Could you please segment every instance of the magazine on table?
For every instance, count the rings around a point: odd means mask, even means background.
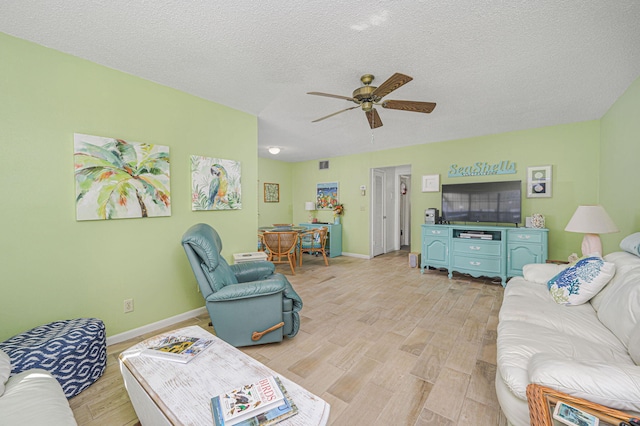
[[[271,376],[218,395],[211,399],[211,405],[215,426],[264,426],[271,425],[297,414],[298,408],[291,400],[287,392],[279,378]]]
[[[186,363],[190,361],[209,347],[213,343],[213,339],[209,339],[180,335],[165,335],[145,341],[147,348],[142,352],[144,355],[156,358],[169,360],[182,363]]]

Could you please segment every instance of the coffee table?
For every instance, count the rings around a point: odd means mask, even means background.
[[[214,425],[210,405],[211,397],[233,388],[273,374],[279,377],[299,411],[296,415],[279,423],[283,425],[325,425],[329,419],[330,405],[320,398],[198,326],[191,326],[174,330],[166,334],[178,334],[213,339],[214,343],[202,353],[186,364],[154,358],[141,354],[145,346],[144,341],[121,353],[119,358],[120,368],[131,402],[142,425]]]

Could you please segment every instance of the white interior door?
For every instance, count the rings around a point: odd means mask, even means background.
[[[374,168],[372,179],[372,233],[371,237],[372,243],[372,256],[377,256],[385,253],[385,199],[384,195],[385,183],[385,172]]]

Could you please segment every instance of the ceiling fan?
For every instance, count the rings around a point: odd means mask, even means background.
[[[318,119],[311,122],[317,122],[347,111],[360,107],[365,113],[371,129],[374,129],[383,125],[375,107],[377,104],[384,108],[425,113],[431,113],[435,107],[437,103],[427,102],[396,100],[382,100],[382,98],[412,80],[412,77],[399,73],[395,73],[378,87],[370,85],[375,77],[371,74],[365,74],[360,79],[363,84],[363,86],[353,91],[352,97],[330,94],[319,92],[308,92],[308,94],[335,98],[351,101],[358,105],[344,109]]]

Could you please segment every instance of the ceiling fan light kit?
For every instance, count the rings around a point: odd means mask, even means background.
[[[282,148],[276,147],[269,147],[267,151],[273,155],[276,155],[280,153],[281,149]]]
[[[388,100],[382,101],[382,98],[412,80],[412,77],[399,73],[395,73],[378,87],[370,85],[375,77],[371,74],[365,74],[360,79],[363,86],[354,90],[351,97],[330,94],[319,92],[308,92],[308,94],[319,96],[331,97],[350,101],[356,103],[357,106],[344,109],[312,121],[313,122],[318,122],[344,112],[360,107],[365,112],[366,117],[371,129],[374,129],[383,125],[381,120],[375,107],[377,105],[387,109],[391,109],[424,113],[431,113],[434,109],[437,103],[429,102],[394,100]]]

